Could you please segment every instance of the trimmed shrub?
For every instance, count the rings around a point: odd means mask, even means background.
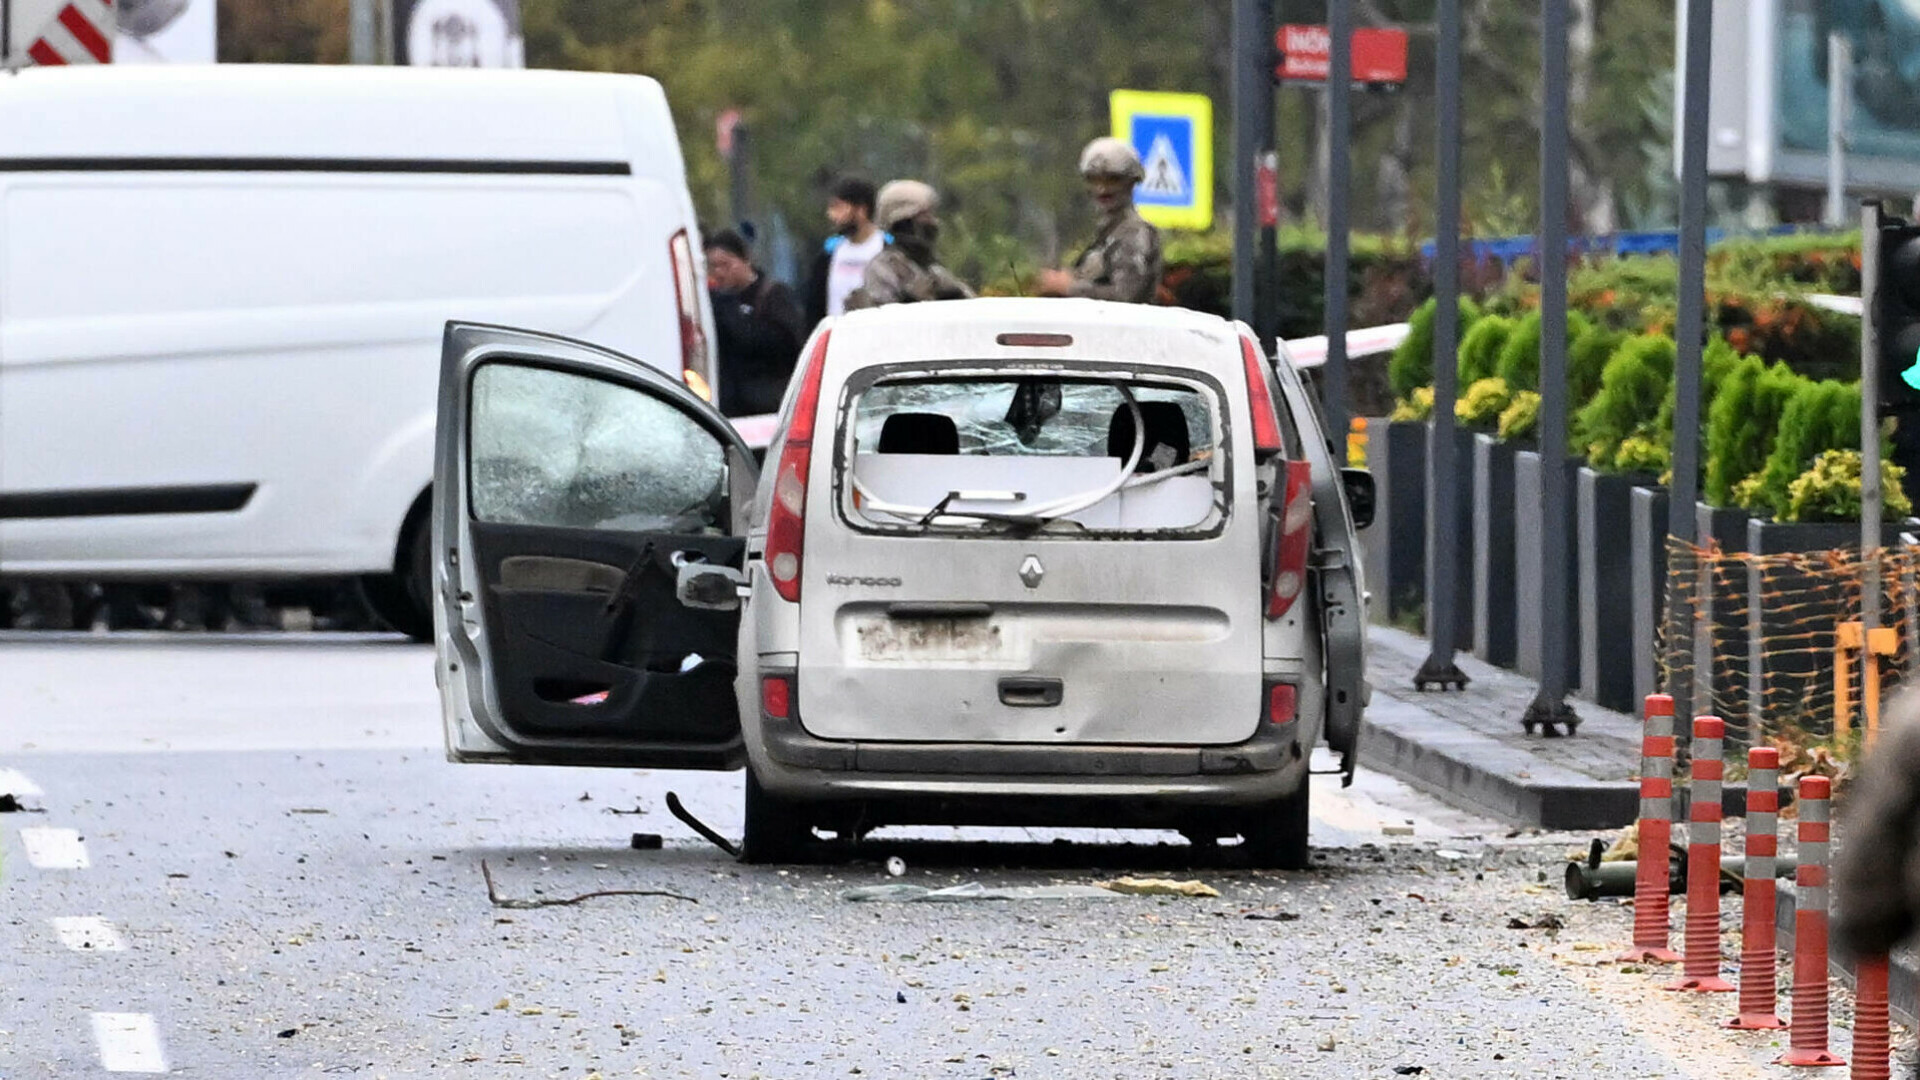
[[[1398,403],[1394,411],[1389,417],[1390,421],[1425,421],[1431,417],[1434,405],[1434,389],[1430,386],[1416,387],[1409,396]]]
[[[1619,472],[1648,473],[1658,475],[1666,473],[1670,466],[1670,450],[1649,436],[1636,435],[1623,440],[1614,453],[1611,464],[1612,469]]]
[[[1503,346],[1497,359],[1495,373],[1515,389],[1538,390],[1542,332],[1541,312],[1534,310],[1522,317]],[[1566,332],[1568,343],[1576,343],[1593,325],[1577,311],[1568,311]],[[1585,398],[1569,398],[1576,408]],[[1569,381],[1571,385],[1571,349],[1569,355]]]
[[[1522,390],[1515,393],[1509,406],[1500,414],[1497,432],[1500,440],[1532,440],[1537,430],[1540,396],[1536,391]]]
[[[1606,362],[1627,338],[1625,333],[1607,329],[1604,325],[1589,325],[1586,331],[1573,340],[1568,355],[1569,406],[1575,412],[1589,402],[1598,391]]]
[[[1476,380],[1456,402],[1455,415],[1460,423],[1471,428],[1494,429],[1501,415],[1511,404],[1512,394],[1508,384],[1502,379],[1496,377]]]
[[[1657,425],[1663,402],[1671,388],[1676,349],[1672,339],[1648,333],[1626,340],[1608,361],[1603,370],[1600,391],[1574,416],[1574,443],[1581,448],[1592,466],[1603,471],[1619,471],[1615,461],[1622,443],[1637,435],[1657,442]]]
[[[1406,399],[1416,387],[1429,385],[1433,382],[1432,360],[1435,311],[1437,301],[1430,297],[1410,315],[1408,335],[1395,350],[1389,364],[1388,372],[1390,385],[1397,398]],[[1463,338],[1480,315],[1480,309],[1469,297],[1461,296],[1458,300],[1459,335]]]
[[[1779,519],[1788,522],[1842,522],[1859,520],[1863,509],[1863,457],[1859,450],[1830,450],[1819,455],[1812,466],[1789,485],[1786,505]],[[1905,468],[1883,461],[1881,467],[1882,508],[1885,518],[1896,521],[1907,517],[1912,511],[1912,505],[1903,488]]]
[[[1787,403],[1807,381],[1780,363],[1769,365],[1759,357],[1749,356],[1733,361],[1718,382],[1717,390],[1706,412],[1704,499],[1711,505],[1752,507],[1751,497],[1744,498],[1734,489],[1765,467]]]
[[[1861,399],[1859,387],[1830,380],[1802,381],[1781,414],[1779,428],[1762,474],[1756,497],[1775,517],[1783,520],[1790,505],[1790,489],[1795,479],[1812,467],[1816,457],[1830,450],[1859,449]]]
[[[1458,365],[1459,384],[1467,387],[1478,380],[1496,377],[1499,355],[1515,328],[1515,321],[1504,316],[1486,315],[1477,320],[1461,341]]]

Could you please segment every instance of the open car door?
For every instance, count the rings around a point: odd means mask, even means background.
[[[738,611],[689,609],[675,599],[678,569],[691,562],[741,568],[756,472],[750,452],[725,419],[676,380],[644,363],[579,342],[526,331],[450,322],[443,343],[433,495],[437,664],[449,757],[457,761],[716,769],[738,768],[744,760],[734,687]]]
[[[1341,468],[1345,463],[1346,432],[1326,432],[1314,395],[1304,384],[1283,343],[1274,371],[1282,389],[1283,407],[1287,409],[1311,466],[1316,529],[1313,575],[1320,601],[1319,614],[1324,647],[1326,702],[1325,738],[1330,748],[1341,754],[1345,783],[1350,783],[1357,764],[1359,733],[1371,690],[1366,677],[1367,615],[1358,536],[1342,482]]]

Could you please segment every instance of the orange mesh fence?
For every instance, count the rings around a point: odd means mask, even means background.
[[[1666,590],[1667,612],[1658,634],[1661,684],[1698,714],[1714,714],[1726,720],[1729,742],[1752,744],[1783,735],[1829,739],[1841,728],[1858,732],[1867,722],[1868,653],[1875,654],[1880,692],[1887,692],[1909,672],[1920,630],[1920,590],[1915,589],[1920,549],[1890,546],[1877,553],[1881,599],[1878,632],[1870,642],[1860,631],[1861,601],[1870,566],[1857,548],[1761,555],[1725,552],[1668,537]]]

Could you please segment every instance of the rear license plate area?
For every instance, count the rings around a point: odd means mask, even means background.
[[[960,662],[991,661],[1001,659],[1003,638],[1001,629],[990,616],[894,616],[880,615],[861,619],[855,627],[860,657],[863,661],[884,663],[901,662]]]

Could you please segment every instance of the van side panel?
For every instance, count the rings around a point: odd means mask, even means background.
[[[12,572],[279,574],[389,570],[400,519],[430,479],[438,343],[449,317],[503,323],[593,340],[678,373],[680,352],[667,240],[691,222],[684,187],[640,176],[260,172],[37,172],[0,178],[0,495],[135,489],[157,492],[250,484],[252,495],[240,511],[0,519],[0,570]]]

